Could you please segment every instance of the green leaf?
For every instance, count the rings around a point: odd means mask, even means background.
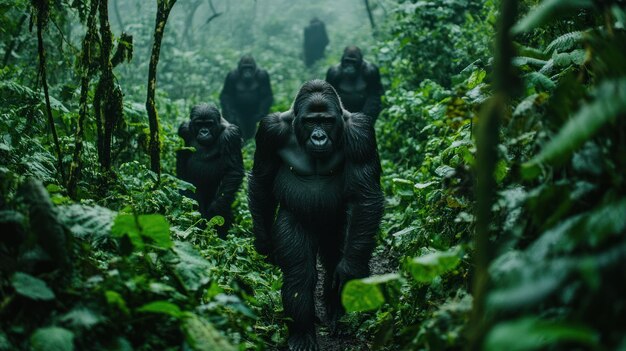
[[[69,323],[69,325],[73,327],[77,327],[89,329],[103,321],[104,321],[104,317],[101,315],[88,308],[81,307],[77,307],[60,318],[65,323]]]
[[[18,294],[34,300],[41,300],[46,301],[55,299],[55,294],[48,286],[45,281],[22,272],[16,272],[13,276],[11,281],[12,285]]]
[[[131,214],[121,213],[116,217],[111,230],[111,234],[117,237],[121,237],[126,234],[133,246],[137,249],[143,249],[144,245],[143,241],[141,237],[139,229],[136,222],[135,216]]]
[[[155,214],[151,214],[147,215],[139,215],[139,224],[143,230],[141,232],[143,236],[149,238],[159,247],[165,249],[171,248],[173,245],[170,235],[170,230],[169,223],[163,215]]]
[[[498,324],[489,332],[486,338],[484,346],[484,350],[489,351],[499,351],[503,350],[512,351],[534,350],[557,344],[561,342],[575,343],[592,346],[597,345],[597,337],[596,333],[587,327],[570,324],[566,322],[545,321],[530,317],[519,319]]]
[[[357,279],[349,281],[345,286],[342,293],[342,303],[347,312],[356,312],[374,310],[378,308],[384,304],[385,300],[378,282],[370,280],[364,279]]]
[[[169,265],[180,282],[188,291],[196,291],[210,282],[209,271],[212,266],[194,247],[191,243],[176,241],[173,247],[173,250],[164,256],[164,261]]]
[[[70,351],[74,350],[73,340],[75,335],[69,330],[59,327],[38,328],[31,336],[30,341],[31,350],[36,351]]]
[[[105,297],[109,305],[116,306],[120,311],[126,315],[130,315],[130,313],[129,309],[128,309],[125,301],[121,295],[114,291],[109,290],[105,291]]]
[[[428,253],[422,256],[416,257],[407,261],[407,268],[417,282],[429,283],[437,277],[456,268],[461,261],[461,249],[457,246],[445,251],[437,251]]]
[[[155,301],[144,305],[138,308],[138,312],[154,313],[161,314],[165,314],[175,318],[180,318],[183,314],[179,307],[176,305],[167,301]]]
[[[540,153],[528,162],[522,165],[522,175],[529,180],[539,175],[541,164],[547,164],[558,165],[563,163],[570,155],[592,137],[606,124],[614,120],[617,116],[626,112],[626,79],[603,82],[596,92],[597,99],[584,106],[563,126],[558,134],[549,142],[544,147]]]
[[[127,234],[131,242],[135,248],[142,249],[145,243],[143,239],[146,239],[158,247],[164,249],[171,248],[173,244],[170,235],[170,231],[169,224],[163,215],[156,214],[140,215],[136,217],[132,214],[120,213],[115,219],[115,221],[111,229],[111,233],[115,236],[120,237]]]
[[[571,50],[584,40],[585,32],[581,31],[574,31],[560,36],[551,42],[546,48],[545,53],[550,54],[554,52],[563,52]]]
[[[540,26],[550,23],[558,18],[581,9],[589,8],[593,8],[593,0],[545,0],[535,8],[532,10],[513,27],[511,31],[514,34],[518,34],[529,31]]]
[[[233,351],[237,350],[225,337],[216,330],[212,324],[192,313],[186,313],[181,324],[181,328],[187,342],[192,350],[199,351],[212,351],[216,350]]]

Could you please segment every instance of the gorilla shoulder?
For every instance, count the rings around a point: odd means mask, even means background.
[[[345,129],[344,140],[346,147],[347,159],[357,162],[368,161],[371,159],[372,155],[377,155],[377,146],[375,132],[369,117],[362,113],[352,113],[346,111],[343,116]]]

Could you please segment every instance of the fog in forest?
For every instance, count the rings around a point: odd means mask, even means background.
[[[286,108],[301,83],[308,79],[323,78],[328,67],[338,62],[344,47],[348,45],[359,45],[367,56],[373,41],[372,31],[364,2],[360,0],[323,1],[287,0],[245,0],[241,1],[219,0],[181,0],[175,4],[166,25],[158,71],[158,90],[165,92],[172,100],[185,99],[191,102],[216,101],[225,76],[231,69],[235,68],[241,55],[252,54],[258,65],[269,72],[276,100],[275,108]],[[109,13],[113,33],[118,37],[123,31],[133,36],[134,52],[132,62],[116,68],[121,84],[134,90],[125,92],[136,96],[139,102],[143,99],[155,21],[156,3],[137,0],[115,0],[109,2]],[[305,67],[302,56],[303,30],[310,20],[316,17],[325,22],[330,42],[326,49],[326,57],[309,69]],[[277,53],[283,56],[280,60],[276,60]],[[300,79],[293,79],[296,74]]]

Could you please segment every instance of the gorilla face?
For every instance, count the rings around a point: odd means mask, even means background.
[[[361,67],[363,63],[362,53],[358,47],[353,46],[351,47],[346,47],[343,55],[341,61],[341,70],[344,75],[348,77],[356,77],[359,73]]]
[[[198,144],[208,147],[215,143],[215,142],[221,133],[223,129],[221,122],[221,114],[215,105],[200,104],[193,107],[191,113],[191,119],[190,126],[191,132]]]
[[[249,82],[253,80],[257,70],[256,61],[249,55],[244,55],[240,60],[238,66],[238,70],[240,75],[244,81]]]
[[[343,126],[343,112],[338,98],[333,88],[328,83],[321,81],[313,81],[305,84],[301,89],[294,104],[294,127],[298,141],[305,149],[311,155],[316,158],[327,158],[339,147]]]

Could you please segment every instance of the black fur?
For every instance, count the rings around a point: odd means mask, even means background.
[[[383,92],[379,71],[377,66],[364,60],[361,52],[359,48],[354,46],[350,46],[345,48],[341,63],[332,67],[327,71],[326,80],[334,87],[341,98],[344,108],[351,112],[360,112],[368,116],[374,123],[382,109],[381,99]],[[345,71],[345,66],[344,62],[347,58],[356,61],[356,72],[354,76],[349,76]]]
[[[232,223],[233,216],[231,206],[236,194],[243,180],[244,172],[241,149],[242,145],[241,136],[238,127],[229,123],[223,118],[215,105],[202,104],[193,107],[190,120],[180,125],[178,133],[185,142],[185,146],[196,148],[195,152],[185,149],[177,151],[177,177],[192,184],[197,188],[195,194],[186,191],[185,195],[198,201],[200,214],[206,219],[210,219],[216,215],[224,216],[225,222],[224,226],[218,228],[218,232],[223,239]],[[198,138],[199,133],[194,126],[199,121],[207,121],[212,120],[214,124],[211,129],[212,139],[203,145]]]
[[[309,67],[315,63],[318,60],[324,57],[324,51],[329,42],[324,22],[316,18],[313,18],[304,30],[304,45],[303,43],[305,65]]]
[[[249,55],[246,55],[241,58],[237,68],[229,73],[226,78],[220,96],[220,102],[226,119],[239,127],[244,140],[254,137],[257,123],[260,119],[268,114],[273,101],[273,95],[271,87],[269,74],[266,70],[258,68],[253,58]],[[248,68],[253,72],[251,77],[245,77],[244,73]]]
[[[317,276],[316,260],[318,253],[326,272],[324,298],[330,322],[334,325],[343,312],[340,300],[341,289],[348,280],[367,276],[369,272],[368,264],[375,245],[375,235],[378,230],[383,211],[383,196],[380,184],[381,170],[374,131],[368,117],[359,113],[351,113],[342,108],[338,96],[328,83],[318,80],[304,83],[290,111],[268,115],[262,120],[256,136],[256,149],[253,168],[249,181],[249,206],[252,215],[256,249],[282,268],[284,279],[282,293],[285,314],[293,320],[289,325],[291,349],[316,350],[313,294]],[[309,153],[306,130],[316,129],[328,136],[330,152],[319,154]],[[319,127],[314,125],[316,120],[303,120],[318,113],[322,116],[332,115],[334,123],[322,119]],[[326,109],[322,108],[320,98],[326,99]]]

